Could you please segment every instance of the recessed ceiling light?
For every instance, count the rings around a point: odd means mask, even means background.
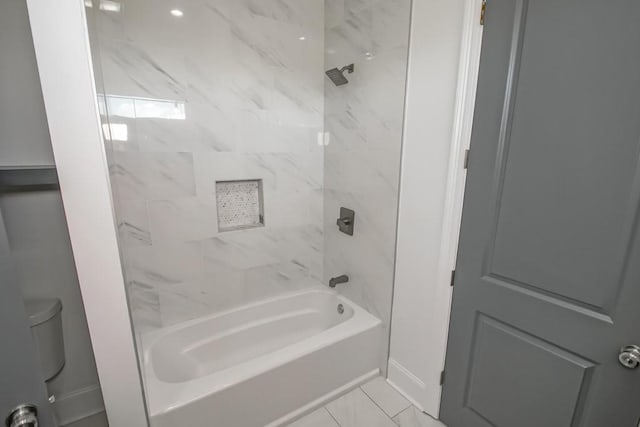
[[[172,15],[176,17],[182,17],[184,13],[181,10],[177,9],[173,9],[170,11],[171,15]]]
[[[301,36],[300,35],[299,40],[303,41],[306,40],[306,37],[304,36]]]

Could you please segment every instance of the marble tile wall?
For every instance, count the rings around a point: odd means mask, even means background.
[[[346,273],[351,281],[337,289],[382,319],[387,329],[390,318],[403,113],[411,0],[187,0],[180,2],[183,17],[171,16],[172,3],[154,0],[122,0],[120,12],[100,11],[96,0],[89,10],[89,23],[105,121],[110,137],[108,151],[126,279],[137,332],[168,325],[245,302],[321,282]],[[225,232],[218,231],[215,181],[262,179],[265,227]],[[339,233],[335,224],[340,205],[356,210],[356,229],[353,237]],[[355,63],[348,85],[336,87],[324,75],[323,70]],[[388,342],[380,342],[381,368],[386,365]]]
[[[307,286],[322,279],[323,235],[323,148],[317,141],[323,126],[324,0],[188,0],[179,2],[181,18],[170,13],[177,3],[153,0],[121,0],[119,11],[101,10],[96,0],[87,10],[105,127],[109,134],[108,152],[127,287],[137,332],[168,325],[259,298]],[[215,181],[262,179],[264,198],[264,227],[224,232],[218,230]]]
[[[392,300],[397,210],[405,87],[407,66],[411,0],[325,0],[325,68],[341,67],[355,63],[355,73],[346,75],[350,82],[346,85],[337,87],[325,79],[325,131],[328,135],[325,148],[324,168],[324,279],[343,274],[349,274],[350,283],[338,286],[339,291],[380,318],[388,332]],[[341,205],[356,211],[354,236],[340,233],[335,224]],[[386,370],[388,342],[384,341],[380,347],[381,369]]]

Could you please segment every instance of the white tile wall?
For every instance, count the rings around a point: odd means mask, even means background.
[[[96,66],[108,95],[118,95],[118,105],[109,105],[109,122],[128,126],[128,139],[110,143],[110,165],[125,267],[135,325],[140,330],[171,324],[209,312],[306,285],[322,278],[323,152],[316,139],[323,126],[324,0],[222,0],[182,3],[183,18],[172,17],[168,9],[151,0],[123,0],[120,14],[88,9]],[[263,210],[256,209],[255,198],[243,200],[252,212],[234,210],[220,191],[216,191],[216,181],[262,179]],[[223,232],[218,227],[256,224],[256,211],[264,215],[265,227]],[[166,104],[173,102],[184,115],[166,119]],[[154,118],[153,105],[164,106]],[[146,102],[144,110],[135,107]]]
[[[137,328],[154,328],[269,295],[294,289],[341,274],[349,274],[351,283],[338,289],[389,324],[392,291],[395,233],[410,6],[410,0],[207,0],[180,4],[185,16],[177,18],[153,0],[123,0],[120,14],[90,9],[89,26],[97,53],[96,64],[107,94],[123,96],[124,104],[110,112],[110,122],[127,124],[128,139],[111,143],[110,165],[130,298]],[[262,179],[264,227],[220,233],[216,181]],[[148,109],[136,116],[136,103],[143,98],[184,105],[184,119],[152,117]],[[353,238],[337,232],[335,222],[341,205],[355,210],[358,220]],[[336,88],[323,74],[326,69],[355,62],[356,72],[348,76],[350,84]],[[329,146],[319,145],[317,135],[324,131],[330,134]],[[380,342],[381,369],[385,367],[387,342]]]
[[[350,275],[349,285],[339,287],[339,291],[382,319],[385,328],[389,328],[393,281],[396,218],[398,197],[404,97],[407,63],[410,13],[411,1],[405,0],[327,0],[325,12],[325,68],[338,67],[355,62],[355,72],[347,76],[349,85],[337,87],[329,81],[325,81],[325,131],[330,134],[330,143],[325,147],[324,172],[324,278],[345,274]],[[357,219],[353,238],[338,232],[335,222],[341,206],[355,210]],[[381,369],[386,369],[388,343],[385,339],[380,346]]]

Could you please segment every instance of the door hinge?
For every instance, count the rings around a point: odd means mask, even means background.
[[[451,275],[450,286],[454,286],[455,276],[455,270],[452,270]]]
[[[464,165],[464,169],[468,169],[469,164],[469,160],[470,150],[468,149],[465,150]]]
[[[480,25],[484,25],[485,21],[486,6],[487,0],[482,0],[481,12],[480,17]]]
[[[445,380],[445,372],[446,371],[442,370],[440,376],[440,385],[443,385]]]

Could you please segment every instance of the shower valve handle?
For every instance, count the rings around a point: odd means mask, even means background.
[[[353,236],[355,219],[355,213],[353,210],[341,207],[336,223],[338,227],[339,231],[351,236]]]

